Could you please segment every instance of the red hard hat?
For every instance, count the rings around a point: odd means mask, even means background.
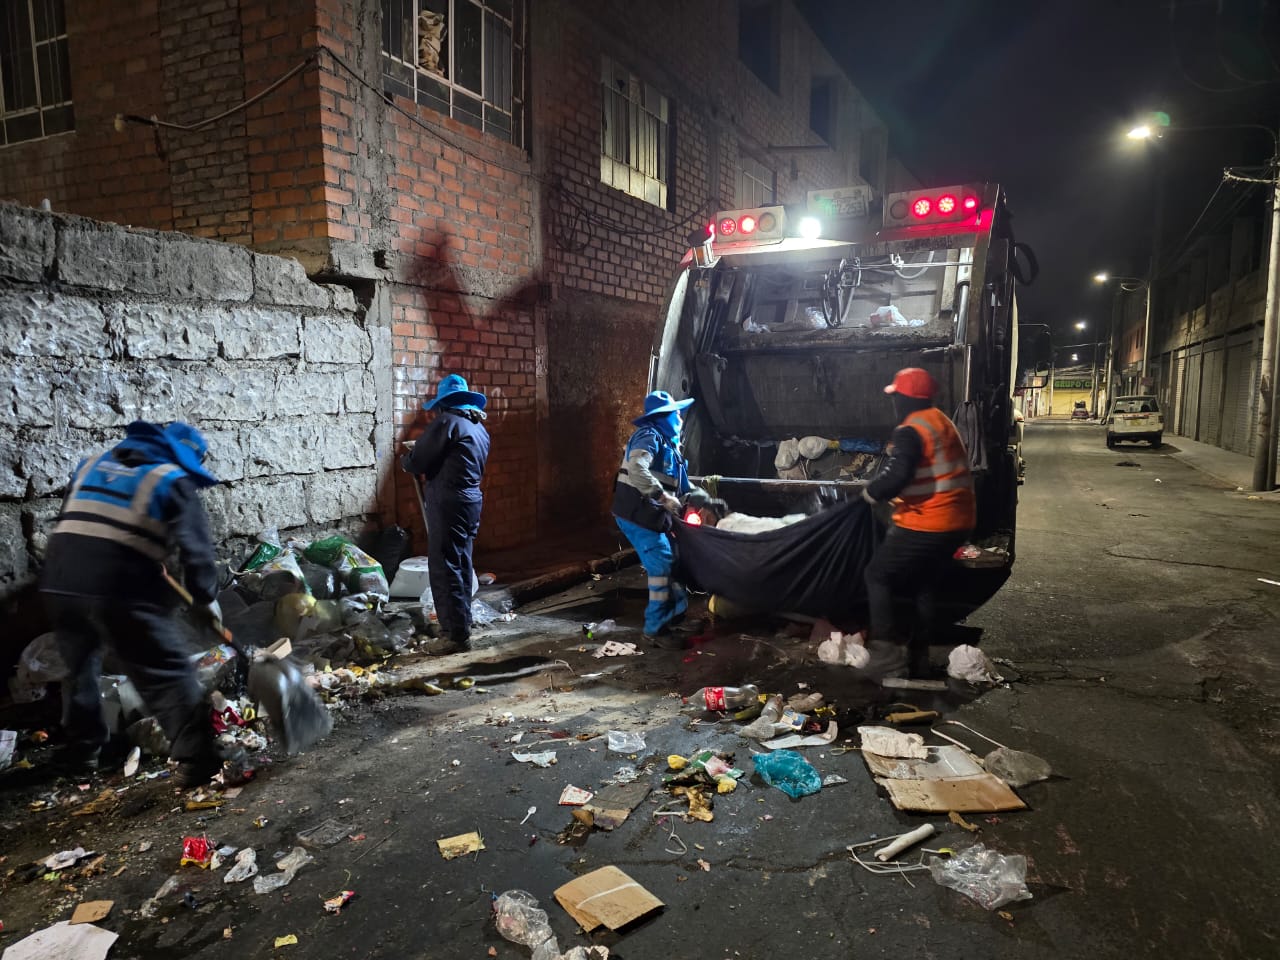
[[[938,388],[935,380],[927,371],[921,368],[904,368],[896,374],[892,383],[884,388],[885,394],[892,394],[897,393],[910,398],[928,400],[935,396]]]

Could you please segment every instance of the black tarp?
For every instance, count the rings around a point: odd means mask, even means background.
[[[849,501],[777,530],[749,534],[677,523],[673,532],[677,543],[681,575],[690,587],[720,596],[752,611],[796,613],[838,621],[861,615],[865,609],[866,593],[862,575],[881,535],[869,505],[861,500]]]

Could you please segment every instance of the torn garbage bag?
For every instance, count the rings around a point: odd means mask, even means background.
[[[677,523],[672,531],[678,543],[680,563],[688,585],[723,598],[753,611],[797,613],[837,620],[856,615],[865,604],[863,572],[874,551],[879,532],[869,506],[861,500],[847,502],[780,529],[748,534]],[[768,598],[767,609],[761,607],[762,598]]]

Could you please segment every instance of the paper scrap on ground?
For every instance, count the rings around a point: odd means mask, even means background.
[[[861,738],[861,743],[864,753],[868,752],[884,757],[899,757],[921,759],[927,759],[929,755],[922,736],[918,734],[903,732],[889,728],[877,726],[860,726],[856,729]]]
[[[972,645],[958,645],[949,653],[948,675],[953,678],[966,681],[973,684],[1000,683],[1003,679],[995,666],[982,650]]]
[[[985,771],[977,758],[967,751],[957,746],[947,745],[929,749],[926,759],[891,757],[881,756],[864,750],[863,757],[871,773],[878,777],[905,780],[934,780],[982,775]]]
[[[571,785],[565,787],[559,800],[559,805],[580,806],[585,804],[591,800],[593,795],[591,791]]]
[[[594,826],[606,831],[610,831],[620,826],[651,791],[651,786],[642,780],[625,784],[606,787],[597,792],[594,796],[583,808],[594,816]]]
[[[791,734],[763,742],[762,746],[771,750],[784,749],[806,746],[820,746],[832,744],[838,735],[838,727],[836,721],[830,721],[825,732],[811,735]]]
[[[608,657],[643,655],[643,651],[639,649],[636,643],[615,641],[611,640],[604,643],[593,653],[593,657],[598,659]]]
[[[663,902],[616,866],[606,866],[575,879],[557,889],[554,894],[558,902],[587,933],[603,924],[611,930],[616,930],[664,906]]]
[[[536,766],[544,768],[549,767],[557,762],[557,755],[555,751],[547,751],[535,753],[522,753],[517,751],[513,751],[512,756],[517,762],[526,763],[530,763]]]
[[[105,960],[119,935],[87,923],[74,925],[66,920],[37,932],[10,946],[4,951],[3,960]]]
[[[299,942],[297,936],[293,934],[288,935],[275,938],[274,943],[275,948],[292,945],[295,945]]]
[[[441,839],[436,842],[443,858],[449,860],[486,849],[482,838],[478,832],[474,831],[469,833]]]
[[[105,918],[111,912],[115,901],[105,900],[81,902],[76,908],[70,920],[72,925],[90,923],[94,923]]]
[[[937,813],[957,812],[962,813],[998,812],[1025,809],[1025,804],[1006,783],[993,775],[984,773],[978,776],[930,780],[907,780],[876,778],[876,783],[886,789],[893,804],[898,810]]]

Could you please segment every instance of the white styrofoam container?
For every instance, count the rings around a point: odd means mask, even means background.
[[[407,558],[401,562],[390,588],[390,597],[418,599],[429,586],[428,557],[421,556]]]

